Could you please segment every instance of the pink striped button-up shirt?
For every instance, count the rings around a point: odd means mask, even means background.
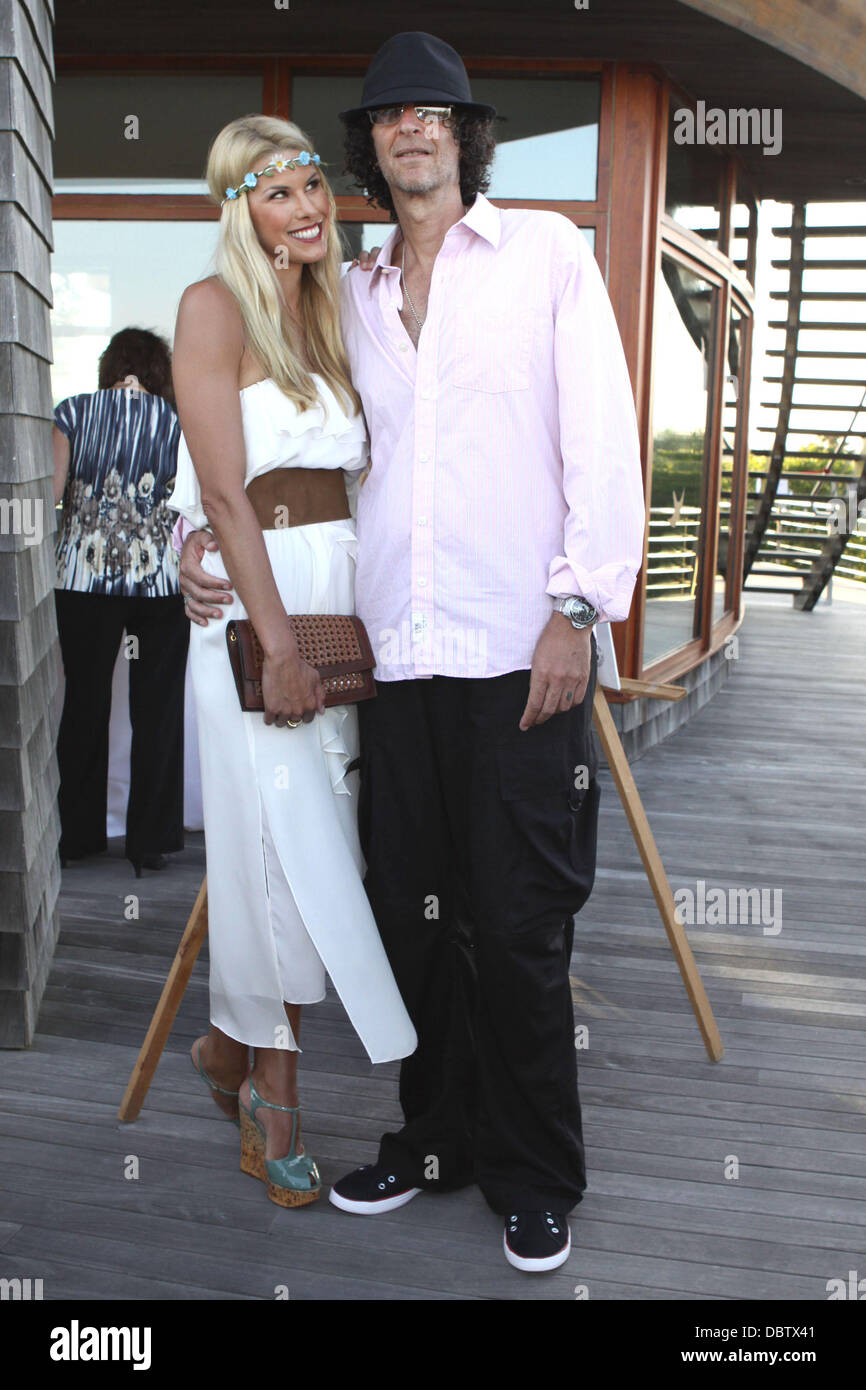
[[[530,667],[535,645],[552,612],[553,597],[575,594],[587,598],[607,621],[626,618],[643,551],[644,499],[633,395],[618,329],[597,263],[582,233],[563,215],[545,211],[499,210],[480,194],[464,218],[449,229],[435,261],[426,316],[416,351],[398,315],[402,302],[399,268],[389,265],[399,228],[387,239],[372,273],[354,267],[341,281],[341,318],[353,380],[361,396],[370,435],[371,467],[358,498],[357,611],[368,629],[377,659],[376,679],[389,680],[445,675],[490,677]]]
[[[594,604],[604,621],[626,618],[643,552],[644,501],[633,395],[618,329],[597,263],[582,233],[560,213],[498,209],[479,194],[469,212],[447,232],[434,266],[426,318],[416,351],[398,315],[402,302],[399,269],[389,264],[398,229],[389,236],[371,273],[351,268],[341,283],[341,321],[353,379],[362,399],[370,437],[372,465],[359,496],[356,607],[372,639],[378,681],[445,675],[487,677],[530,668],[535,645],[551,614],[553,597],[578,594]],[[192,527],[180,517],[173,533],[179,546]]]

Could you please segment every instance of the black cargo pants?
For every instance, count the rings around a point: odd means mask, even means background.
[[[502,1214],[518,1209],[568,1211],[582,1198],[585,1174],[569,971],[574,916],[591,893],[595,867],[599,792],[592,706],[598,667],[594,639],[590,681],[582,704],[522,733],[517,726],[529,694],[529,670],[486,679],[438,677],[377,684],[377,698],[359,705],[361,736],[360,833],[367,864],[366,888],[396,979],[419,1036],[418,1049],[401,1065],[400,1096],[405,1122],[400,1132],[383,1135],[379,1158],[412,1185],[443,1192],[477,1180],[491,1208]]]

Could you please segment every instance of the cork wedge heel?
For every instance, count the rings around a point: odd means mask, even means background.
[[[299,1107],[279,1106],[263,1100],[250,1080],[250,1106],[249,1111],[239,1099],[241,1142],[240,1168],[243,1172],[264,1182],[270,1200],[283,1207],[295,1207],[309,1204],[318,1199],[321,1191],[321,1181],[315,1161],[306,1154],[298,1155],[296,1149]],[[285,1158],[268,1160],[265,1156],[266,1134],[255,1113],[261,1107],[283,1111],[293,1115],[290,1153]]]

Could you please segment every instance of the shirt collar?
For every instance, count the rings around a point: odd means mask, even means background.
[[[468,210],[459,224],[463,224],[486,240],[496,249],[499,245],[501,233],[501,213],[483,194],[478,193],[473,204]]]
[[[446,237],[452,233],[456,227],[464,226],[487,240],[494,249],[498,248],[501,234],[501,219],[499,210],[482,194],[478,193],[473,204],[459,221],[446,233]],[[372,271],[368,273],[368,291],[372,293],[374,283],[378,278],[378,272],[398,270],[391,262],[394,246],[401,233],[398,225],[393,228],[381,249]]]

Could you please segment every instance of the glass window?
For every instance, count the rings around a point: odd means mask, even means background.
[[[733,303],[727,344],[723,407],[721,461],[721,483],[719,507],[719,528],[713,608],[713,621],[717,620],[732,609],[734,577],[730,570],[729,559],[732,549],[732,540],[730,527],[731,515],[736,506],[740,478],[735,477],[734,470],[740,435],[743,425],[741,402],[746,378],[743,357],[745,319],[737,305]]]
[[[369,251],[375,248],[381,248],[396,224],[389,222],[354,222],[342,222],[338,225],[343,236],[346,259],[352,259],[358,256],[360,250]]]
[[[262,79],[259,74],[191,73],[60,74],[54,94],[56,139],[53,168],[58,179],[203,179],[209,146],[220,129],[235,117],[262,111]]]
[[[54,194],[96,194],[115,195],[132,194],[185,196],[190,195],[209,196],[206,179],[164,179],[136,178],[125,179],[73,178],[67,179],[55,178],[53,188]]]
[[[472,79],[473,97],[497,108],[495,127],[497,144],[489,197],[508,199],[569,200],[593,201],[597,198],[600,82],[596,77],[558,79]]]
[[[343,173],[345,127],[338,117],[338,111],[355,108],[360,101],[363,77],[359,76],[293,76],[291,90],[291,119],[311,137],[315,148],[327,163],[326,174],[336,194],[358,194],[359,190],[352,178]]]
[[[654,329],[653,450],[643,654],[646,667],[690,641],[699,631],[701,560],[704,544],[702,521],[704,503],[713,337],[716,306],[716,288],[669,256],[664,256],[657,291]]]
[[[214,272],[212,262],[217,236],[216,222],[56,220],[53,225],[55,248],[52,263],[53,312],[52,319],[54,358],[52,382],[54,403],[72,394],[97,390],[98,357],[116,331],[132,325],[158,332],[172,342],[179,298],[186,286]]]
[[[711,245],[718,246],[720,221],[722,179],[725,163],[718,153],[706,145],[680,143],[677,137],[690,132],[683,116],[677,119],[677,113],[692,109],[672,98],[669,124],[665,205],[666,213],[683,226],[699,234]]]
[[[563,79],[472,79],[474,99],[497,107],[496,135],[497,146],[489,197],[595,201],[597,184],[600,82],[596,77]],[[362,77],[296,77],[292,82],[292,118],[315,139],[317,149],[329,163],[328,176],[337,193],[358,193],[358,188],[342,173],[344,128],[336,112],[354,107],[360,99]]]

